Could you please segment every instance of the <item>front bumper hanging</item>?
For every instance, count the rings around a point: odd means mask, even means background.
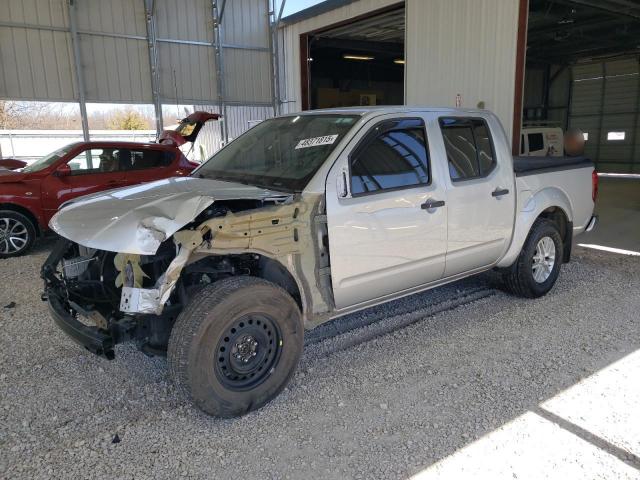
[[[75,305],[75,310],[65,297],[64,293],[65,289],[64,283],[56,276],[56,267],[73,243],[65,239],[60,239],[45,262],[41,270],[41,276],[44,281],[44,292],[41,298],[48,303],[48,307],[52,317],[57,326],[73,340],[91,352],[106,359],[112,360],[115,356],[114,347],[116,340],[111,333],[95,326],[85,325],[76,318],[77,313],[87,313],[81,311],[81,307]]]
[[[65,309],[63,301],[56,293],[48,293],[47,298],[49,310],[57,326],[73,340],[84,348],[97,355],[105,358],[111,360],[115,359],[114,346],[115,342],[112,335],[95,326],[89,326],[82,323],[73,316],[70,312]]]

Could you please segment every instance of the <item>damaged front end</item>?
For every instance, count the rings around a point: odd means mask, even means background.
[[[326,242],[326,223],[322,222],[321,196],[290,195],[238,186],[236,190],[217,187],[217,194],[204,193],[205,184],[193,180],[198,192],[190,189],[188,194],[179,184],[179,191],[163,192],[162,200],[156,196],[157,189],[147,189],[130,196],[114,194],[99,201],[94,198],[64,209],[52,220],[52,226],[62,237],[41,269],[46,288],[44,297],[58,326],[76,341],[95,354],[112,359],[115,344],[132,341],[148,354],[165,355],[173,324],[187,302],[206,285],[231,276],[250,275],[270,280],[287,290],[298,303],[307,318],[319,318],[333,308],[327,271],[328,253]],[[106,217],[111,219],[108,226],[97,222],[95,218]]]
[[[122,288],[116,287],[118,277],[123,273],[116,269],[116,253],[91,249],[61,238],[56,245],[43,266],[42,274],[45,284],[43,299],[48,301],[49,309],[56,324],[75,341],[93,353],[108,359],[114,359],[114,345],[132,340],[138,341],[140,347],[152,353],[157,349],[160,354],[165,347],[168,335],[167,327],[172,315],[174,320],[177,312],[175,307],[170,306],[159,315],[131,316],[119,310]],[[171,253],[168,248],[162,248],[152,263],[142,258],[140,264],[152,275],[155,270],[159,274],[163,264],[170,263]]]

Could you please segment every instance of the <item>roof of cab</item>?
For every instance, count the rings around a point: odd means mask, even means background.
[[[311,115],[318,114],[361,115],[395,113],[422,112],[435,112],[453,115],[468,115],[491,114],[488,110],[441,107],[417,106],[412,106],[400,105],[398,106],[381,106],[359,107],[346,107],[323,109],[309,110],[287,114],[283,116]]]

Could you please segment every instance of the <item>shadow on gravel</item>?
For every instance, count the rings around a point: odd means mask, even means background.
[[[27,254],[27,255],[47,253],[48,254],[58,239],[57,235],[52,234],[48,234],[48,235],[44,237],[37,240],[31,250]]]
[[[499,292],[473,303],[454,306],[450,311],[422,319],[410,326],[381,337],[373,336],[368,344],[362,344],[356,337],[366,332],[368,327],[325,341],[324,347],[310,345],[305,353],[301,375],[297,376],[293,388],[301,397],[298,401],[314,403],[304,391],[309,376],[323,377],[322,387],[333,394],[339,407],[325,406],[330,413],[318,429],[330,437],[334,432],[344,430],[354,437],[367,438],[352,453],[359,456],[359,468],[347,473],[366,472],[365,477],[404,478],[416,474],[514,419],[620,359],[640,349],[640,324],[636,313],[640,305],[636,294],[629,302],[628,279],[612,279],[603,260],[633,269],[621,260],[589,255],[577,259],[587,265],[571,264],[565,267],[564,277],[548,297],[536,300],[523,300]],[[354,337],[352,352],[338,346],[350,335]],[[490,280],[477,278],[470,281],[477,286]],[[326,352],[336,353],[319,362]],[[336,435],[336,443],[345,440]]]

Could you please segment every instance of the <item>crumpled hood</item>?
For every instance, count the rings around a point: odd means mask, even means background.
[[[217,200],[284,198],[289,194],[236,183],[190,177],[178,177],[109,191],[86,196],[68,203],[51,219],[49,227],[58,234],[85,247],[115,252],[149,255],[155,254],[160,244],[184,226],[194,220],[200,213]]]

